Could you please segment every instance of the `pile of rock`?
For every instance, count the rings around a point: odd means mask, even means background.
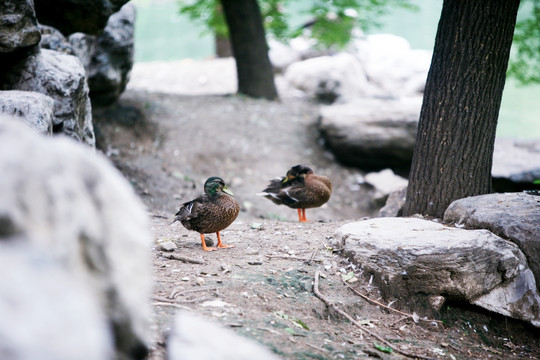
[[[386,301],[397,300],[401,306],[426,314],[438,311],[446,301],[468,302],[494,312],[528,322],[533,326],[540,327],[540,263],[537,255],[540,250],[540,197],[523,193],[488,194],[457,200],[450,205],[444,216],[445,225],[423,219],[386,217],[347,224],[337,230],[334,247],[342,248],[345,254],[368,277],[372,277]]]
[[[42,116],[34,127],[44,132],[63,133],[91,146],[96,146],[92,122],[91,105],[98,106],[113,103],[125,88],[133,62],[133,41],[135,14],[135,8],[125,0],[84,2],[71,0],[41,1],[26,1],[7,0],[0,3],[0,58],[4,64],[0,77],[0,108],[4,114],[19,116],[27,121],[32,120],[24,115],[32,111],[48,114],[52,111],[52,117],[46,119]],[[36,109],[27,104],[35,98]],[[51,121],[46,127],[43,121]],[[45,95],[48,100],[39,95]]]
[[[312,43],[302,38],[293,39],[289,46],[272,42],[269,56],[277,71],[283,72],[285,78],[292,87],[302,91],[305,96],[319,102],[330,104],[335,102],[340,103],[348,102],[359,97],[395,99],[402,97],[421,97],[424,87],[431,60],[431,51],[415,49],[411,49],[410,44],[403,38],[389,34],[381,34],[367,35],[359,34],[353,39],[345,50],[337,53],[319,52],[315,51]]]

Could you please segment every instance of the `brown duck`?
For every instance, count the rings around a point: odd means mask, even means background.
[[[304,222],[308,221],[305,214],[305,209],[319,207],[328,201],[331,195],[332,187],[330,179],[327,176],[315,175],[310,167],[303,165],[295,165],[287,173],[285,177],[282,177],[271,180],[269,185],[259,194],[279,205],[285,205],[298,211],[299,221]]]
[[[218,248],[224,248],[235,247],[232,245],[226,245],[221,242],[220,231],[228,227],[237,217],[239,213],[239,203],[233,198],[234,194],[227,188],[224,181],[218,177],[209,177],[204,184],[204,194],[193,200],[184,203],[176,214],[173,222],[180,221],[185,228],[199,232],[201,237],[202,245],[204,251],[212,251]],[[206,247],[204,234],[216,232],[218,242],[216,247]]]

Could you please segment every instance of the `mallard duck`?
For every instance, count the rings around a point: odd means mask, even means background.
[[[173,222],[180,221],[185,228],[199,232],[201,237],[202,245],[204,251],[212,251],[218,248],[224,248],[235,247],[232,245],[226,245],[221,242],[220,231],[228,227],[237,217],[239,213],[239,203],[233,198],[234,194],[226,186],[224,181],[218,177],[209,177],[204,184],[204,194],[193,200],[183,203],[179,210],[176,214]],[[217,247],[207,247],[205,241],[204,234],[216,232],[218,242]]]
[[[285,177],[281,177],[271,180],[269,185],[259,194],[279,205],[285,205],[298,211],[299,221],[304,222],[308,221],[305,214],[305,209],[310,208],[319,207],[328,201],[331,195],[332,187],[330,179],[327,176],[315,175],[310,167],[303,165],[295,165],[287,173]]]

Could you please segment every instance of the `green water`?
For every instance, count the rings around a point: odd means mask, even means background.
[[[192,23],[185,17],[179,15],[177,2],[173,0],[132,0],[137,8],[137,16],[135,32],[135,62],[158,61],[168,61],[186,58],[201,59],[212,57],[214,53],[213,37],[209,33],[204,33],[204,29]],[[497,131],[497,137],[506,137],[530,139],[540,139],[540,85],[523,87],[518,85],[511,79],[507,81],[503,96]],[[399,9],[380,20],[382,27],[371,32],[391,33],[404,37],[410,42],[412,48],[432,50],[441,9],[443,1],[427,0],[415,0],[420,10],[415,12]]]
[[[202,59],[210,57],[214,54],[213,38],[209,33],[203,34],[204,28],[190,22],[186,17],[179,14],[177,2],[169,0],[133,0],[137,10],[135,29],[135,61],[138,62],[179,60],[185,58]]]

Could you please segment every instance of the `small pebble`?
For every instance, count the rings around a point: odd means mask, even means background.
[[[226,272],[230,271],[230,266],[224,263],[223,262],[220,266],[220,270],[223,271],[228,271]]]
[[[177,249],[177,245],[174,242],[170,241],[164,241],[158,245],[158,250],[169,252],[171,252]]]

